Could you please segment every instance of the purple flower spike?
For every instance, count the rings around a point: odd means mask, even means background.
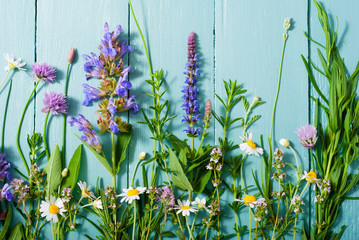
[[[105,93],[97,89],[92,87],[87,84],[83,84],[82,87],[83,85],[84,90],[83,90],[85,94],[85,99],[83,103],[84,106],[87,106],[94,101],[100,99],[104,97]]]
[[[119,128],[117,124],[116,124],[114,119],[111,115],[110,119],[110,123],[109,127],[111,131],[115,134],[118,132],[119,132]]]
[[[45,63],[36,63],[32,65],[33,73],[34,71],[33,78],[36,81],[42,80],[47,82],[50,83],[54,82],[56,79],[56,74],[55,76],[56,70],[52,67],[50,66]]]
[[[300,142],[304,147],[308,149],[312,149],[315,145],[317,141],[317,129],[312,125],[305,125],[298,129],[296,133],[300,140]]]
[[[0,200],[4,200],[6,199],[7,201],[11,201],[13,197],[13,194],[9,191],[13,189],[13,187],[7,183],[6,182],[1,190],[0,195]]]
[[[199,120],[199,114],[200,116],[199,107],[200,107],[197,101],[198,88],[194,85],[197,81],[196,78],[199,74],[198,73],[198,66],[197,64],[198,60],[196,52],[195,35],[192,31],[188,38],[188,55],[187,53],[188,60],[186,64],[186,71],[184,74],[186,75],[186,79],[185,83],[187,84],[182,91],[184,94],[183,98],[185,103],[182,105],[182,109],[185,110],[186,114],[183,118],[183,121],[189,125],[185,130],[189,135],[196,136],[200,134],[201,129],[194,126]]]
[[[42,112],[47,113],[50,111],[53,115],[64,114],[68,113],[67,112],[68,106],[68,102],[66,97],[63,93],[47,92],[49,93],[45,93],[43,101],[44,106],[45,107],[41,109]]]

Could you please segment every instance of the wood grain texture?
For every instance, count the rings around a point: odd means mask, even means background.
[[[133,0],[133,6],[148,45],[154,70],[164,69],[166,82],[164,87],[170,87],[164,98],[171,100],[171,114],[179,115],[166,126],[178,136],[184,138],[182,118],[182,93],[185,77],[183,73],[187,57],[187,39],[190,32],[195,31],[198,44],[200,75],[198,82],[202,115],[206,99],[211,99],[216,112],[222,113],[219,103],[214,97],[214,93],[224,96],[223,80],[237,79],[247,91],[245,95],[250,101],[255,95],[267,102],[254,111],[263,116],[248,132],[253,132],[255,142],[259,143],[260,133],[267,144],[277,81],[282,45],[283,19],[290,16],[293,20],[293,26],[289,32],[284,59],[282,81],[277,110],[273,140],[277,143],[280,138],[290,139],[301,158],[304,169],[309,170],[308,153],[300,145],[294,132],[300,126],[313,119],[313,106],[308,100],[308,94],[314,91],[309,88],[307,74],[299,54],[308,55],[317,63],[316,48],[305,39],[303,31],[309,32],[312,38],[322,41],[323,35],[317,20],[317,13],[312,1],[276,0],[269,1],[231,0],[183,0],[179,1],[161,0]],[[96,106],[85,107],[81,105],[84,98],[82,84],[87,83],[92,86],[98,86],[96,79],[86,82],[81,54],[96,53],[99,42],[103,35],[103,25],[107,20],[112,30],[121,23],[123,31],[120,39],[127,39],[134,50],[125,60],[132,68],[129,78],[133,85],[132,94],[136,94],[139,106],[152,116],[148,108],[152,100],[142,92],[151,90],[144,81],[150,77],[143,45],[126,0],[90,1],[19,0],[11,1],[0,0],[0,53],[8,52],[23,58],[28,64],[28,72],[15,73],[7,121],[5,150],[14,166],[24,170],[16,149],[15,134],[22,110],[32,88],[30,65],[36,60],[40,62],[44,61],[56,68],[58,72],[58,81],[53,84],[47,84],[40,88],[26,115],[21,136],[23,151],[27,154],[26,135],[34,129],[42,133],[45,116],[41,111],[43,94],[47,91],[63,92],[67,64],[66,57],[70,48],[75,46],[77,53],[69,84],[70,115],[84,114],[95,126],[97,118],[95,114]],[[351,73],[357,63],[359,46],[356,42],[359,32],[356,26],[359,1],[348,0],[343,4],[333,0],[322,1],[334,20],[337,15],[339,19],[339,48]],[[135,128],[126,163],[122,164],[118,185],[118,191],[128,186],[139,152],[153,153],[153,141],[149,139],[150,133],[146,126],[136,123],[143,120],[142,113],[123,115]],[[111,179],[103,167],[89,151],[85,151],[79,178],[95,186],[97,177],[102,178],[103,186],[111,184]],[[342,239],[358,239],[359,233],[356,223],[359,219],[356,209],[358,202],[349,200],[344,203],[339,225],[348,225]],[[62,142],[62,117],[55,116],[50,118],[48,135],[50,150]],[[253,185],[250,168],[259,174],[260,158],[249,157],[245,165],[245,182],[247,186]],[[67,127],[67,139],[66,158],[68,162],[73,152],[80,143],[74,135],[78,129]],[[94,237],[98,233],[93,227],[81,220],[82,224],[73,239],[84,239],[81,233],[85,232]],[[217,143],[222,134],[220,126],[212,124],[208,143]],[[221,226],[225,234],[233,231],[234,219],[226,216]],[[0,120],[2,118],[8,84],[0,92]],[[242,128],[230,129],[229,137],[239,144]],[[243,209],[240,216],[241,225],[248,224],[248,210]],[[244,115],[241,102],[232,113],[234,117]],[[108,136],[102,136],[105,151],[109,155],[110,146]],[[294,158],[290,151],[285,151],[286,161],[294,163]],[[310,203],[306,204],[304,219],[308,225]],[[137,184],[142,184],[141,169],[136,174]],[[227,193],[222,197],[227,202],[233,202],[233,197]],[[320,87],[325,88],[325,79],[321,79]],[[225,213],[231,213],[227,206],[223,206]],[[158,184],[166,180],[163,175]],[[356,191],[351,194],[357,197]]]

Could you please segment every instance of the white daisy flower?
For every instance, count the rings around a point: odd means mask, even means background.
[[[41,217],[46,217],[47,222],[48,221],[53,220],[54,223],[58,222],[58,214],[59,214],[64,217],[64,212],[67,212],[65,211],[63,202],[61,198],[56,199],[54,196],[50,196],[50,200],[47,198],[45,198],[45,202],[43,199],[40,206]]]
[[[79,188],[80,186],[81,191],[81,195],[82,197],[96,199],[96,198],[93,192],[90,192],[91,188],[91,185],[88,185],[88,187],[86,182],[79,181],[78,184]]]
[[[301,180],[305,179],[308,183],[314,184],[314,189],[315,187],[316,186],[321,187],[322,180],[318,178],[317,177],[317,173],[311,170],[312,171],[306,172],[308,171],[304,171],[304,173],[301,179]]]
[[[134,201],[132,200],[138,200],[140,199],[139,195],[145,193],[146,189],[146,187],[138,187],[134,189],[131,187],[128,189],[123,189],[124,193],[118,195],[118,197],[124,197],[121,199],[121,203],[125,201],[130,204]]]
[[[90,203],[85,205],[80,208],[83,208],[89,206],[93,206],[95,208],[99,209],[103,209],[101,198],[102,197],[100,197],[96,199]]]
[[[241,138],[244,142],[241,144],[240,145],[241,150],[246,152],[249,155],[254,155],[258,156],[263,154],[263,149],[257,146],[252,140],[253,137],[251,132],[248,136],[247,133],[246,133],[243,139],[241,136]]]
[[[25,71],[27,69],[21,68],[27,64],[25,62],[21,62],[22,59],[20,58],[19,57],[16,61],[13,55],[8,55],[10,54],[6,53],[5,52],[4,57],[8,63],[8,65],[4,67],[5,72],[6,71],[9,71],[15,69],[21,70]]]
[[[197,197],[196,196],[195,201],[192,202],[192,206],[193,205],[197,204],[198,208],[198,209],[202,209],[202,208],[206,210],[207,212],[209,211],[207,207],[206,206],[206,198],[203,198],[201,199]]]
[[[244,200],[236,199],[234,200],[236,201],[243,202],[245,205],[251,207],[249,208],[254,208],[257,203],[257,198],[256,200],[255,196],[251,195],[247,195],[242,199]]]
[[[174,209],[178,209],[177,214],[183,213],[182,214],[182,216],[189,216],[192,211],[193,213],[199,211],[195,208],[190,206],[190,201],[188,200],[184,200],[182,201],[178,199],[177,201],[178,205],[175,205]]]

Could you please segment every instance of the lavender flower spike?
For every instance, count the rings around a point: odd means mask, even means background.
[[[41,109],[42,112],[47,113],[50,111],[53,115],[64,114],[66,114],[67,113],[68,105],[67,99],[65,95],[61,93],[51,92],[47,92],[49,93],[45,93],[43,101],[44,106],[45,107]]]
[[[315,145],[318,138],[317,137],[317,129],[312,125],[305,125],[298,129],[297,130],[296,134],[297,134],[300,140],[300,142],[304,147],[308,149],[312,149]]]
[[[33,73],[34,71],[33,77],[34,81],[37,81],[42,80],[47,82],[50,83],[54,82],[56,79],[56,74],[55,76],[56,70],[52,67],[50,66],[45,63],[36,63],[32,65]]]
[[[195,48],[196,47],[195,42],[195,33],[191,32],[188,39],[188,60],[186,64],[186,72],[184,73],[186,76],[186,85],[182,91],[184,94],[183,99],[184,97],[184,104],[182,105],[182,109],[185,110],[186,114],[183,118],[183,121],[189,125],[185,130],[189,135],[196,136],[200,133],[200,128],[197,128],[194,126],[199,119],[199,104],[197,103],[197,99],[198,89],[195,85],[196,81],[197,83],[196,77],[199,76],[198,71],[198,67],[197,62],[198,60]]]

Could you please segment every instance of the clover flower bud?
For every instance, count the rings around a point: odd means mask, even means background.
[[[67,59],[68,63],[72,63],[74,59],[75,55],[75,49],[73,48],[71,48],[69,53],[67,57]]]
[[[140,153],[139,154],[139,159],[143,160],[144,159],[146,158],[146,152],[142,152]]]
[[[67,168],[63,169],[63,170],[61,174],[63,178],[64,176],[64,178],[68,176],[68,172],[69,172]]]
[[[279,142],[282,146],[287,148],[291,145],[290,144],[289,140],[285,139],[280,139]]]

